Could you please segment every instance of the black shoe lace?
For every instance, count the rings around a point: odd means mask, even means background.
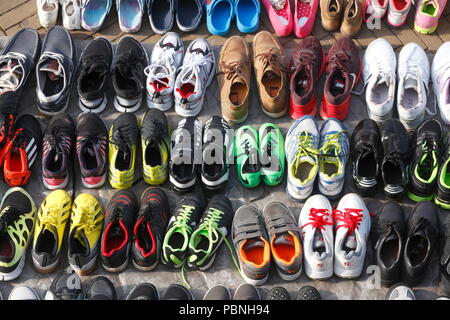
[[[100,54],[99,55],[95,55],[88,57],[83,60],[82,69],[84,72],[89,73],[98,68],[98,66],[102,66],[104,71],[100,73],[100,77],[104,76],[107,72],[107,65],[105,62],[105,56]]]
[[[110,143],[116,145],[118,149],[126,155],[127,154],[128,146],[132,145],[134,141],[134,137],[138,137],[138,128],[135,126],[131,124],[127,124],[119,127],[113,131],[112,139],[111,139]]]
[[[151,147],[157,147],[163,139],[163,137],[164,137],[168,136],[168,132],[167,127],[166,127],[159,121],[153,120],[152,123],[150,132],[147,132],[147,137],[145,140],[145,144]]]
[[[139,65],[143,63],[143,58],[138,58],[132,54],[131,50],[127,52],[122,54],[117,58],[116,65],[118,69],[123,75],[127,75],[140,76],[139,67]]]

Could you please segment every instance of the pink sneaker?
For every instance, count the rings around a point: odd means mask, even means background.
[[[388,10],[387,19],[388,23],[393,26],[396,27],[402,26],[405,22],[412,5],[412,0],[389,0],[389,6]]]
[[[385,15],[387,11],[388,7],[388,0],[368,0],[364,2],[363,15],[363,19],[365,23],[369,19],[367,18],[372,17],[376,19],[382,19]]]
[[[295,3],[295,29],[294,31],[297,37],[304,38],[311,34],[314,24],[319,3],[319,0],[296,0]]]
[[[272,25],[274,29],[278,36],[283,37],[288,36],[292,32],[293,26],[293,21],[291,9],[289,0],[262,0],[263,3]]]
[[[446,6],[447,0],[420,0],[416,13],[414,25],[415,30],[420,33],[425,34],[431,34],[436,30],[438,25],[438,21],[442,14]]]

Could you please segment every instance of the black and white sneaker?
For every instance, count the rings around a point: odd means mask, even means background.
[[[144,71],[148,64],[148,57],[146,52],[141,43],[130,36],[125,36],[118,42],[115,52],[115,63],[113,69],[112,77],[113,85],[116,96],[114,102],[115,109],[120,112],[135,112],[141,107],[144,85],[144,80],[145,76]]]
[[[48,291],[47,291],[44,300],[82,300],[82,285],[81,278],[73,270],[61,272],[53,281]]]
[[[192,294],[188,289],[181,285],[177,284],[173,284],[168,287],[163,296],[161,300],[194,300]]]
[[[208,290],[203,298],[203,300],[231,300],[231,295],[230,290],[226,287],[222,285],[217,285],[213,287],[212,287]]]
[[[159,300],[159,295],[157,289],[153,284],[147,283],[143,283],[136,285],[130,292],[126,298],[126,300]]]
[[[289,293],[284,287],[274,287],[267,293],[265,301],[266,300],[280,300],[284,301],[291,300]]]
[[[61,26],[53,26],[48,32],[43,43],[41,55],[36,67],[37,89],[37,102],[39,111],[44,115],[50,116],[62,113],[67,109],[72,85],[75,79],[77,67],[77,55],[73,40],[69,32]]]
[[[91,41],[81,54],[80,63],[80,72],[77,81],[77,86],[79,98],[79,106],[82,111],[100,113],[106,108],[107,102],[107,95],[106,93],[108,77],[113,64],[113,51],[112,46],[109,40],[103,37],[99,37]]]
[[[448,294],[450,294],[450,215],[447,215],[445,222],[443,233],[444,233],[444,243],[443,250],[441,256],[441,261],[440,265],[441,269],[441,280],[444,290]]]

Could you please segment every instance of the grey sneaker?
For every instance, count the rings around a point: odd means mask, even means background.
[[[266,300],[282,300],[286,301],[287,300],[291,300],[289,293],[284,287],[274,287],[267,293],[265,301]]]
[[[178,284],[173,284],[168,287],[163,296],[161,300],[194,300],[194,298],[189,290],[183,286]]]
[[[231,294],[228,288],[224,286],[220,285],[216,285],[208,290],[203,299],[204,300],[231,300]]]
[[[94,279],[91,283],[85,295],[84,300],[117,300],[117,294],[113,284],[109,279],[103,276],[99,276]]]
[[[242,284],[237,288],[233,297],[233,300],[262,300],[260,294],[258,290],[255,286],[245,283],[247,284]]]
[[[416,300],[416,298],[414,292],[410,287],[403,283],[399,283],[391,287],[386,296],[386,300]]]
[[[38,295],[35,291],[35,290],[30,287],[26,286],[16,286],[11,292],[8,298],[8,300],[40,300],[40,299]]]
[[[315,288],[311,286],[304,286],[298,292],[296,300],[322,300],[321,296],[318,290]]]
[[[82,300],[82,285],[81,278],[73,271],[63,271],[54,279],[49,289],[46,293],[44,300]]]
[[[159,300],[159,294],[157,289],[153,284],[147,283],[143,283],[136,285],[130,292],[126,298],[126,300]]]

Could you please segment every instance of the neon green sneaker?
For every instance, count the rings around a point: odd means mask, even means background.
[[[281,182],[284,175],[285,167],[285,160],[284,139],[279,127],[272,123],[264,123],[259,130],[259,144],[261,159],[260,158],[261,166],[261,173],[263,181],[266,185],[275,186]]]
[[[236,161],[236,166],[239,178],[243,185],[248,188],[255,188],[261,183],[261,176],[259,159],[258,136],[258,132],[253,127],[246,125],[248,126],[243,126],[238,129],[235,135],[234,146],[234,153]]]

